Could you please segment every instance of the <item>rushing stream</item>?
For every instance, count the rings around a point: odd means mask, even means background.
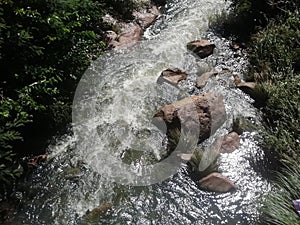
[[[159,154],[165,147],[165,138],[151,122],[151,118],[160,107],[183,97],[210,91],[223,94],[227,120],[215,134],[219,135],[227,132],[232,125],[233,118],[240,117],[249,118],[254,124],[259,124],[259,114],[251,104],[253,100],[232,86],[232,72],[240,75],[248,64],[244,54],[234,53],[229,47],[229,41],[208,31],[209,18],[227,8],[224,0],[173,0],[168,3],[164,13],[153,26],[146,30],[143,41],[134,46],[116,51],[112,51],[99,58],[84,75],[75,94],[73,114],[74,133],[59,138],[54,145],[49,146],[49,156],[46,164],[33,173],[28,182],[30,189],[24,189],[22,205],[16,215],[14,224],[55,225],[88,224],[82,217],[87,211],[105,203],[111,203],[113,208],[94,224],[135,224],[139,225],[154,224],[160,225],[189,224],[211,225],[224,224],[255,224],[259,215],[260,200],[270,189],[270,185],[259,170],[266,170],[259,167],[264,156],[255,138],[256,132],[244,132],[241,136],[241,146],[235,152],[222,155],[219,160],[219,170],[237,185],[237,191],[220,194],[200,190],[188,175],[186,165],[182,163],[177,170],[166,179],[143,186],[129,184],[142,181],[122,170],[116,161],[109,159],[120,156],[125,160],[124,152],[129,148],[140,149],[153,153],[152,158],[161,159]],[[156,81],[162,70],[171,67],[178,67],[190,74],[188,79],[179,84],[180,89],[170,87],[163,90],[156,89]],[[214,55],[202,60],[198,59],[186,50],[186,43],[201,38],[209,39],[216,44]],[[212,78],[201,91],[195,87],[196,78],[199,73],[214,69],[219,71],[226,69],[233,71]],[[128,163],[131,170],[138,173],[143,162],[137,160]],[[201,145],[209,146],[211,138]]]

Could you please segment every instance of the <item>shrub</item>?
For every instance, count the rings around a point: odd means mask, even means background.
[[[91,0],[41,1],[37,0],[27,1],[15,1],[7,0],[0,2],[0,69],[2,73],[0,79],[0,172],[1,184],[10,183],[5,181],[18,175],[14,159],[16,153],[20,154],[39,153],[42,146],[39,140],[45,145],[45,140],[58,129],[65,126],[70,120],[71,103],[77,83],[92,59],[97,57],[102,52],[105,45],[103,41],[102,18],[105,11],[101,2]]]

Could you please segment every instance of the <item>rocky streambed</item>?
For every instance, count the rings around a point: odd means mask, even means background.
[[[232,46],[230,41],[220,37],[208,29],[208,17],[223,10],[226,6],[223,1],[202,0],[197,2],[189,0],[179,1],[168,1],[163,11],[154,24],[146,29],[135,44],[126,47],[127,41],[94,62],[83,77],[79,85],[74,99],[73,118],[74,125],[73,132],[57,139],[56,143],[49,147],[49,155],[47,161],[34,172],[25,186],[18,191],[22,199],[14,220],[14,224],[188,224],[255,224],[259,216],[260,199],[271,189],[265,175],[266,168],[263,151],[259,146],[258,132],[260,125],[260,116],[249,93],[256,93],[255,85],[244,82],[242,76],[247,64],[247,56],[242,48]],[[114,41],[122,40],[120,32],[119,37]]]

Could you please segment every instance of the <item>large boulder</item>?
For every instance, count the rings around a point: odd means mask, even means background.
[[[206,93],[195,96],[189,97],[165,106],[160,109],[158,113],[156,113],[153,120],[154,124],[163,129],[167,127],[167,133],[168,135],[170,130],[177,129],[199,134],[199,141],[202,142],[218,129],[222,125],[225,120],[226,115],[225,108],[223,101],[223,96],[218,94],[210,93]]]
[[[159,9],[155,5],[151,5],[151,1],[147,1],[141,2],[136,2],[137,5],[141,4],[139,10],[134,11],[132,15],[133,20],[130,22],[121,22],[109,15],[105,15],[102,19],[110,26],[112,30],[106,32],[106,39],[109,48],[119,48],[125,46],[132,45],[140,41],[143,34],[144,30],[155,22],[157,18],[160,14]]]
[[[164,70],[159,77],[157,81],[159,83],[165,82],[165,81],[172,84],[178,84],[181,80],[185,80],[187,78],[187,74],[183,71],[177,68],[170,68],[165,70]]]
[[[212,43],[207,40],[194,40],[196,41],[189,42],[187,45],[187,49],[191,51],[201,58],[202,59],[207,57],[212,54],[215,47],[216,47],[214,43]]]
[[[200,188],[210,191],[219,192],[228,192],[236,189],[236,187],[234,183],[225,176],[217,172],[214,172],[205,177],[200,180],[199,179],[198,185],[199,183]]]

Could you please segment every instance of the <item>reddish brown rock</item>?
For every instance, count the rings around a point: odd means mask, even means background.
[[[134,21],[128,23],[120,22],[109,15],[107,15],[102,19],[115,28],[114,31],[110,31],[106,32],[106,38],[109,48],[119,48],[125,46],[132,45],[136,43],[141,40],[141,38],[144,29],[145,29],[154,23],[156,19],[160,14],[159,9],[155,6],[150,6],[150,7],[142,9],[138,11],[134,11],[133,14]]]
[[[39,166],[42,162],[45,162],[48,156],[47,154],[43,154],[41,155],[35,156],[32,158],[28,160],[27,164],[28,168],[35,168]]]
[[[239,148],[240,144],[240,139],[239,135],[235,132],[228,133],[230,134],[225,135],[222,141],[221,150],[220,148],[220,153],[230,153]]]
[[[187,78],[187,74],[181,70],[177,68],[171,68],[164,70],[161,74],[157,81],[158,83],[162,83],[162,82],[166,81],[172,84],[178,84],[181,80],[185,80]]]
[[[236,187],[234,183],[225,176],[219,173],[215,172],[214,172],[205,177],[200,180],[199,181],[198,183],[201,188],[209,191],[220,192],[228,192],[236,189]]]
[[[115,39],[111,40],[108,44],[108,46],[113,48],[126,46],[135,44],[136,43],[141,40],[141,35],[142,37],[143,31],[142,29],[138,24],[134,23],[122,23],[121,26],[121,31],[117,36]]]
[[[210,78],[211,77],[216,75],[219,73],[216,71],[209,71],[211,72],[206,72],[202,74],[199,77],[198,75],[196,86],[199,88],[203,88]]]
[[[165,106],[160,109],[158,113],[154,117],[154,123],[159,127],[167,127],[167,130],[177,129],[192,132],[199,134],[199,141],[203,141],[207,138],[213,133],[222,125],[225,120],[226,113],[222,95],[211,93],[207,93],[196,96],[189,97]]]
[[[157,17],[161,14],[156,6],[153,6],[150,8],[139,11],[134,11],[133,13],[133,17],[134,15],[135,19],[139,25],[140,25],[142,29],[146,29],[147,28],[155,22]]]
[[[196,41],[189,42],[187,45],[187,49],[193,52],[202,59],[207,57],[212,54],[215,47],[216,47],[214,43],[212,43],[207,40],[194,40]]]

